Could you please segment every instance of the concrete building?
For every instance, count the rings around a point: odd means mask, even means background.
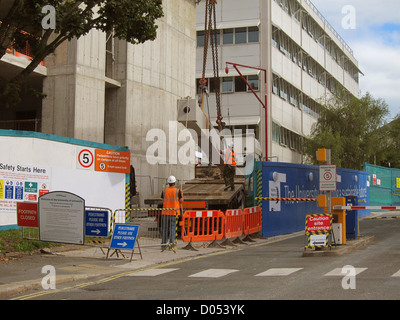
[[[42,66],[38,67],[30,78],[33,83],[47,95],[43,101],[24,100],[18,108],[6,110],[2,117],[2,129],[17,124],[13,129],[34,130],[56,135],[128,147],[131,151],[132,164],[134,165],[139,189],[143,197],[155,193],[161,193],[161,187],[170,174],[175,174],[178,180],[189,180],[195,175],[193,166],[179,164],[175,151],[179,148],[174,132],[182,129],[183,125],[177,123],[177,100],[189,96],[194,98],[196,93],[195,80],[196,30],[195,28],[196,5],[194,0],[163,0],[164,17],[158,20],[157,39],[140,45],[133,45],[96,30],[92,30],[86,36],[63,43],[56,51],[54,55],[47,57]],[[1,61],[0,73],[11,76],[27,64],[26,57],[18,57],[11,51]],[[156,137],[160,143],[165,145],[168,158],[149,162],[147,151],[154,141],[147,138],[151,129],[158,129],[161,133]],[[31,120],[39,126],[21,127],[23,118]]]
[[[268,159],[273,161],[303,163],[302,148],[303,138],[311,133],[312,126],[317,120],[321,106],[330,95],[335,93],[340,84],[351,94],[358,97],[359,91],[359,72],[358,64],[351,49],[312,3],[310,0],[219,0],[216,8],[217,32],[219,48],[219,61],[221,81],[221,105],[223,120],[229,129],[254,130],[263,150],[264,157],[268,154]],[[204,0],[197,7],[197,49],[196,78],[197,84],[202,75],[204,36]],[[225,74],[226,62],[266,69],[267,81],[265,86],[263,71],[242,67],[238,68],[262,100],[267,94],[267,115],[261,104],[253,95],[235,69],[230,66],[229,74]],[[210,94],[209,103],[209,110],[214,126],[217,115],[215,100],[213,96],[215,85],[211,53],[206,62],[206,77]]]

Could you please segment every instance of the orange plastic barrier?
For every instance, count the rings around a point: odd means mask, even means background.
[[[236,237],[240,237],[243,233],[243,211],[240,209],[230,209],[226,211],[225,216],[225,232],[224,236],[227,240],[228,239]]]
[[[244,235],[250,235],[254,233],[256,233],[262,230],[262,212],[261,207],[257,206],[255,207],[245,208],[243,212],[243,222],[244,220],[243,231]]]
[[[221,240],[224,234],[225,221],[225,217],[223,212],[214,210],[207,210],[205,211],[185,211],[182,217],[180,224],[182,228],[181,237],[184,242],[200,241],[204,241]]]

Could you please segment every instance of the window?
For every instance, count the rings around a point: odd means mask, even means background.
[[[288,86],[286,82],[285,81],[281,81],[280,86],[280,97],[287,101],[288,101]]]
[[[246,77],[248,78],[247,79],[249,84],[254,91],[258,91],[259,89],[259,80],[258,75],[250,75]],[[251,91],[250,89],[247,90]]]
[[[274,94],[279,95],[279,78],[275,77],[274,77],[272,90]]]
[[[298,89],[292,86],[290,86],[289,91],[290,99],[290,103],[295,106],[298,107],[299,107],[299,103],[298,99],[299,93]]]
[[[204,31],[198,31],[197,34],[197,46],[199,47],[204,46]]]
[[[211,42],[213,38],[211,38],[215,35],[216,35],[216,39],[217,43],[216,45],[220,45],[220,30],[215,30],[215,34],[213,35],[214,34],[210,34],[210,42]]]
[[[209,84],[209,92],[211,93],[215,93],[216,91],[216,86],[218,85],[219,87],[219,83],[216,80],[216,78],[210,78],[208,82]]]
[[[222,79],[222,92],[233,92],[233,77],[225,77],[223,78]]]
[[[236,77],[235,78],[235,92],[245,92],[247,88],[247,86],[245,82],[242,78],[243,77],[238,76]]]
[[[246,43],[247,41],[247,28],[243,27],[245,28],[236,28],[235,31],[235,43],[237,44]]]
[[[233,44],[233,29],[224,29],[223,32],[223,44]]]
[[[276,123],[272,122],[272,140],[275,142],[280,143],[280,128]]]
[[[248,42],[259,42],[259,28],[257,27],[249,27],[248,30]]]
[[[288,0],[279,0],[278,2],[282,8],[286,13],[289,13],[289,9]]]

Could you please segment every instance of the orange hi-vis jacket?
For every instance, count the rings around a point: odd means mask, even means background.
[[[162,213],[164,215],[180,215],[180,210],[179,193],[179,189],[173,186],[169,187],[168,187],[163,190],[163,208],[175,208],[178,210],[163,210]]]
[[[230,165],[236,165],[235,154],[235,152],[231,149],[229,148],[225,150],[225,154],[224,163]]]

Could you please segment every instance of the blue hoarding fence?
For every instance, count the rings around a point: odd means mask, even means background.
[[[257,161],[255,165],[255,179],[253,179],[253,190],[261,190],[261,197],[259,193],[255,196],[254,204],[257,204],[256,198],[262,198],[262,236],[267,237],[296,232],[304,229],[304,223],[306,215],[323,213],[323,208],[318,208],[316,200],[319,194],[327,193],[319,191],[319,167],[307,165],[286,163],[268,162],[259,162]],[[337,190],[331,192],[332,197],[357,196],[358,202],[368,206],[369,202],[368,172],[352,170],[337,168]],[[257,187],[257,181],[256,174],[257,170],[262,171],[262,187]],[[360,212],[360,217],[369,215],[369,210]],[[310,199],[306,201],[298,201],[302,199]]]

